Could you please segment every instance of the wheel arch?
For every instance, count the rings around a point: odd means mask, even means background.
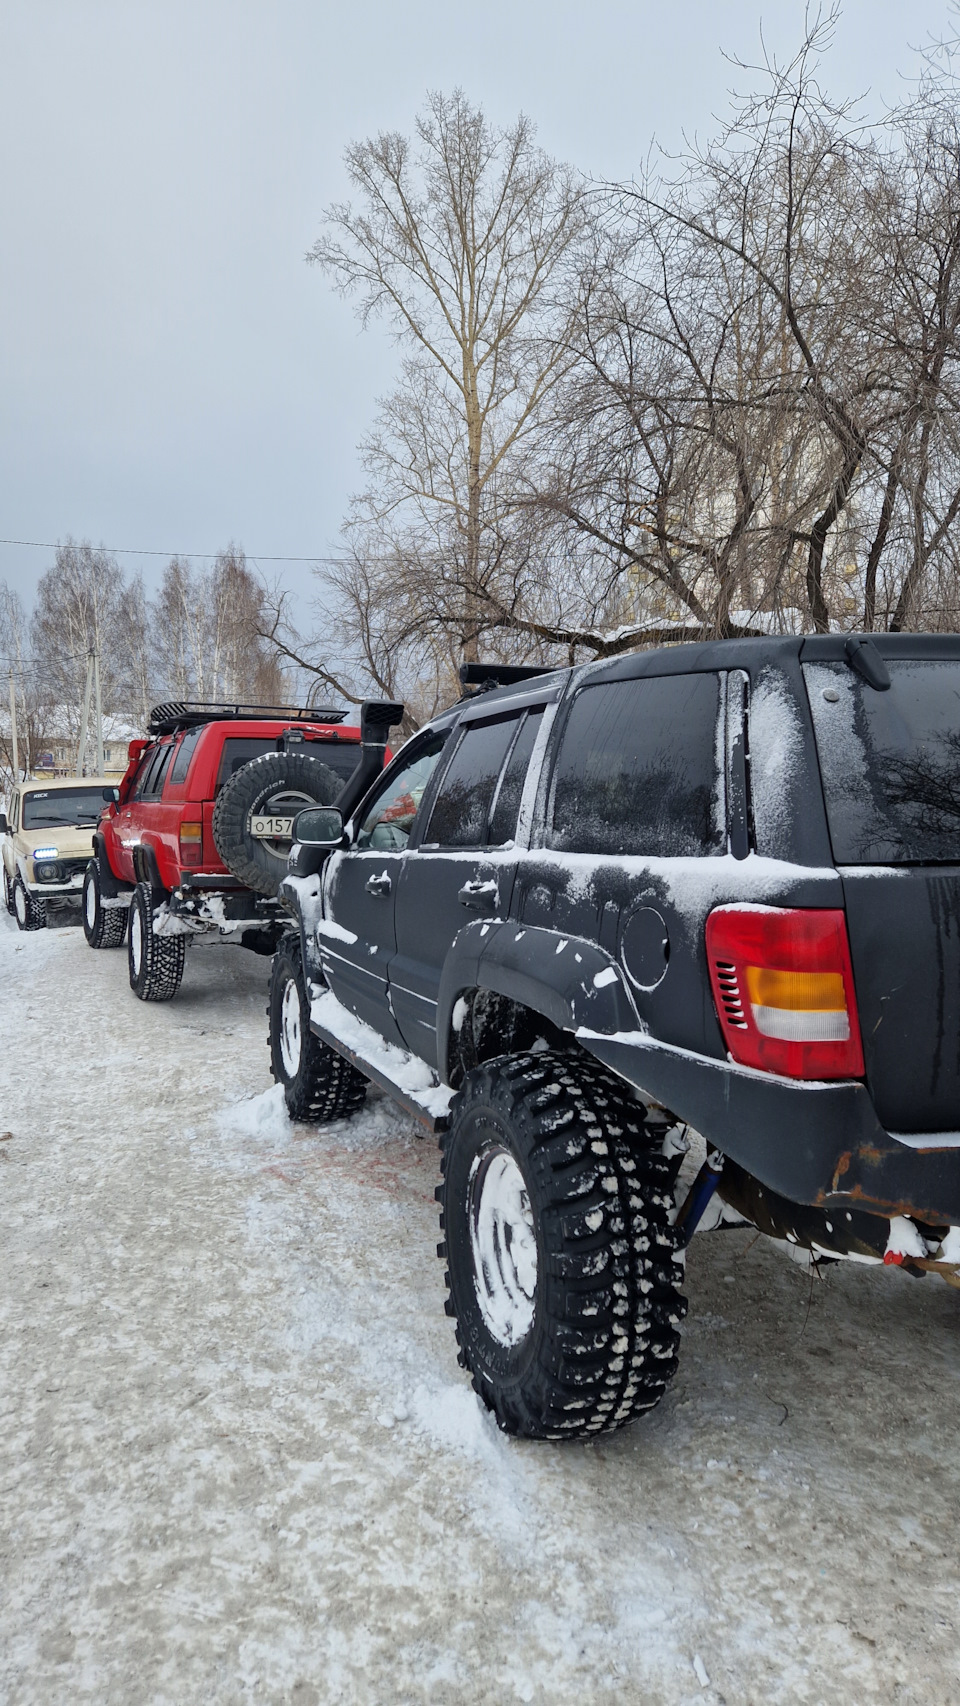
[[[610,1036],[639,1028],[639,1020],[620,967],[604,950],[585,940],[540,927],[529,927],[509,922],[493,924],[474,921],[457,935],[444,966],[439,989],[437,1019],[438,1064],[442,1080],[453,1085],[462,1074],[465,1062],[461,1040],[463,1011],[456,1003],[473,1001],[481,991],[503,999],[516,1020],[525,1015],[552,1030],[556,1041],[564,1033],[571,1041],[581,1027]]]

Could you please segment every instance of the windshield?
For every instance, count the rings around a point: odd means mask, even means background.
[[[102,784],[93,787],[78,787],[74,789],[38,790],[23,795],[22,829],[27,830],[39,830],[57,827],[87,827],[97,823],[104,804]]]
[[[803,666],[814,723],[834,857],[839,864],[960,863],[960,661],[887,660],[892,686],[886,691],[876,691],[844,664],[812,663]]]

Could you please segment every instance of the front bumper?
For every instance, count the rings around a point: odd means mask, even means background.
[[[637,1032],[610,1037],[580,1029],[577,1040],[613,1071],[698,1131],[705,1139],[765,1186],[791,1201],[823,1208],[855,1209],[882,1216],[905,1215],[923,1222],[960,1224],[960,1133],[890,1134],[880,1123],[867,1088],[858,1081],[807,1084],[673,1048]]]
[[[88,861],[84,860],[81,868],[67,869],[62,877],[54,880],[38,880],[34,874],[33,861],[30,861],[23,878],[25,886],[31,895],[39,899],[48,899],[62,897],[79,899],[82,892],[85,868]]]

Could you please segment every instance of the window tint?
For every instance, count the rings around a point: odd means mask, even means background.
[[[447,731],[437,731],[418,747],[407,763],[401,764],[367,809],[358,831],[356,843],[357,848],[373,848],[381,850],[402,850],[407,846],[423,794],[447,738]]]
[[[171,775],[171,782],[176,785],[185,782],[190,763],[202,733],[204,725],[198,725],[184,734],[179,746]]]
[[[160,758],[163,749],[158,746],[149,749],[143,758],[136,774],[132,796],[136,799],[142,798],[149,790],[153,770]]]
[[[527,712],[508,758],[495,799],[488,837],[488,844],[500,845],[515,838],[521,797],[534,743],[542,723],[543,709]]]
[[[838,863],[960,863],[960,661],[889,660],[890,688],[883,692],[871,688],[845,664],[804,664],[804,672],[811,706],[834,856]]]
[[[516,716],[490,723],[467,725],[451,762],[443,778],[425,837],[428,843],[452,847],[477,847],[485,844],[487,824],[501,767],[518,728],[519,720]]]
[[[224,740],[216,783],[217,794],[226,781],[253,759],[278,750],[278,737],[230,737]]]
[[[144,795],[148,794],[152,797],[156,797],[161,794],[167,772],[174,749],[172,742],[161,748],[160,754],[147,779],[144,790]]]
[[[554,777],[551,846],[585,852],[672,857],[720,853],[725,841],[717,763],[718,677],[713,674],[656,677],[587,687],[577,692],[566,724]]]

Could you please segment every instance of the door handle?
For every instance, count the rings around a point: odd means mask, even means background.
[[[473,880],[466,883],[458,892],[458,898],[463,905],[479,911],[486,911],[497,908],[499,901],[499,892],[496,880],[484,881]]]
[[[385,872],[378,876],[370,876],[365,885],[366,891],[376,896],[384,897],[391,892],[391,879]]]

